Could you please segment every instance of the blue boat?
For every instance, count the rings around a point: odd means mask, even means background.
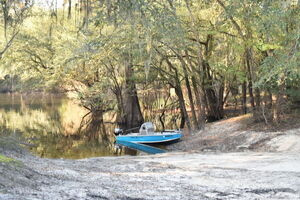
[[[117,140],[116,143],[118,145],[127,147],[133,149],[145,152],[151,154],[166,153],[166,150],[165,150],[158,148],[143,144],[136,143],[125,141]]]
[[[124,132],[120,129],[115,129],[116,139],[117,143],[119,141],[131,142],[136,143],[159,143],[174,142],[179,140],[182,136],[182,131],[178,130],[167,130],[160,132],[156,132],[155,133],[153,124],[151,122],[147,122],[143,124],[142,125],[138,133],[131,133],[124,135],[121,134]]]

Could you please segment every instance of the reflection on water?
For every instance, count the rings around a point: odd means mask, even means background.
[[[101,132],[99,128],[95,127],[95,130],[87,129],[90,131],[85,131],[85,122],[89,121],[88,117],[83,118],[87,113],[87,111],[74,102],[62,96],[46,94],[19,95],[19,94],[0,94],[0,128],[25,139],[31,151],[42,157],[55,158],[68,158],[75,159],[100,156],[114,156],[127,154],[136,156],[136,152],[128,149],[116,149],[114,143],[114,137],[112,132],[113,126],[111,125],[105,127],[106,132]],[[78,130],[81,126],[81,131]]]

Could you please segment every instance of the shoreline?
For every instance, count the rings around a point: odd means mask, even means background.
[[[170,147],[173,152],[163,154],[113,157],[98,157],[75,160],[39,158],[16,144],[16,140],[0,139],[0,153],[15,160],[11,162],[0,162],[0,199],[6,200],[41,199],[73,199],[92,200],[96,199],[129,200],[159,200],[224,199],[300,199],[300,140],[297,140],[300,135],[299,128],[275,132],[262,132],[244,129],[243,125],[239,119],[231,119],[212,124],[206,128],[205,132],[199,132],[189,136],[182,141]]]

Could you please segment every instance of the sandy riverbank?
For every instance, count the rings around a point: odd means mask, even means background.
[[[241,152],[243,153],[175,153],[151,156],[111,158],[93,158],[81,160],[55,160],[26,157],[19,159],[26,164],[26,169],[16,170],[12,176],[16,178],[16,182],[0,192],[0,199],[101,199],[193,199],[300,199],[300,159],[298,154]]]
[[[298,148],[299,128],[277,132],[268,131],[262,137],[260,131],[245,130],[239,120],[231,119],[232,123],[224,121],[215,123],[207,127],[205,134],[202,132],[191,135],[181,142],[171,147],[185,152],[178,152],[156,155],[113,157],[102,157],[77,160],[53,159],[44,159],[33,156],[28,152],[14,144],[12,140],[9,146],[0,141],[0,153],[15,159],[9,162],[0,162],[0,199],[8,200],[39,199],[117,199],[125,200],[152,199],[188,200],[197,199],[300,199],[300,158]],[[223,130],[222,135],[219,130]]]

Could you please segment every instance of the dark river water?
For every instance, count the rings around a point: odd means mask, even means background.
[[[112,130],[115,128],[113,124],[104,125],[105,130],[97,128],[91,128],[88,126],[89,116],[83,117],[89,112],[75,102],[63,96],[44,94],[34,94],[28,95],[12,94],[0,94],[0,128],[3,130],[2,133],[8,133],[15,137],[19,137],[24,141],[27,148],[35,154],[41,157],[54,158],[64,158],[77,159],[90,157],[107,156],[136,155],[138,152],[125,148],[116,148],[114,144],[115,139]],[[114,116],[104,116],[109,119]]]

